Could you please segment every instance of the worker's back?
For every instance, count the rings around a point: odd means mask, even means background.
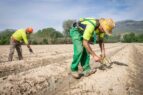
[[[24,29],[20,29],[16,31],[12,36],[15,40],[19,41],[24,40],[25,44],[28,44],[27,36],[25,30]]]

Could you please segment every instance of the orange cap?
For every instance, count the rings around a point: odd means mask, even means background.
[[[27,33],[32,33],[33,32],[33,28],[32,27],[28,27],[26,30]]]

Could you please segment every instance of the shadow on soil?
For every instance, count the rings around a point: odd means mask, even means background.
[[[121,66],[129,66],[126,64],[121,62],[115,61],[111,62],[110,61],[109,65],[104,64],[100,64],[102,65],[97,68],[98,69],[102,70],[111,69],[113,64]]]

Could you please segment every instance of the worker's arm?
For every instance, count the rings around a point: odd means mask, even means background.
[[[86,49],[93,57],[95,60],[96,61],[100,61],[100,57],[97,56],[90,46],[87,40],[83,39],[83,45]]]
[[[100,56],[99,58],[91,48],[88,41],[89,41],[91,37],[93,34],[94,30],[94,26],[90,25],[87,25],[83,35],[83,45],[86,49],[93,57],[95,61],[100,61]]]
[[[105,36],[99,36],[99,45],[101,52],[101,56],[104,57],[106,56],[105,51],[104,41],[103,37]]]
[[[33,53],[33,51],[30,45],[28,43],[27,46],[28,47],[30,52]]]
[[[26,33],[23,32],[22,37],[24,41],[24,42],[27,46],[30,52],[33,53],[33,51],[29,43],[28,42],[27,36]]]

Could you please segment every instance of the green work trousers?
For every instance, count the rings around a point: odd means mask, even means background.
[[[85,47],[84,48],[82,42],[83,40],[82,35],[78,30],[76,27],[72,27],[70,30],[70,35],[72,39],[74,50],[73,60],[71,66],[71,71],[75,72],[78,71],[78,66],[80,62],[81,64],[81,65],[84,71],[86,71],[90,70],[90,64],[89,66],[90,56]]]

